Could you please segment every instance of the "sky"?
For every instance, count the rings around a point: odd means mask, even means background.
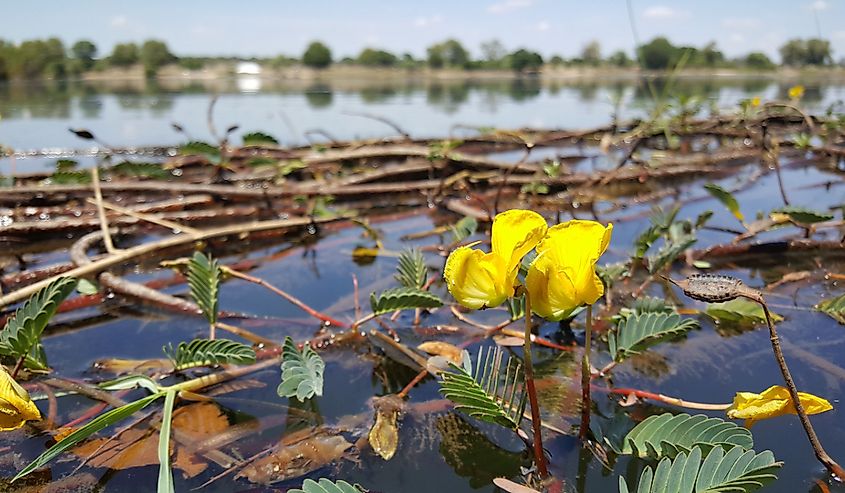
[[[423,56],[427,46],[451,37],[458,39],[476,56],[480,56],[480,43],[497,38],[509,50],[525,47],[547,56],[558,54],[568,58],[577,56],[588,41],[599,40],[604,56],[620,49],[633,54],[634,40],[625,0],[342,0],[254,0],[237,2],[217,0],[88,0],[80,3],[63,0],[4,1],[0,11],[3,20],[0,38],[17,42],[28,39],[57,36],[69,45],[82,38],[94,41],[103,56],[117,43],[155,38],[164,40],[176,55],[274,56],[280,54],[299,56],[310,41],[319,39],[329,45],[336,59],[357,54],[366,46]],[[662,34],[676,44],[701,46],[713,40],[727,56],[736,56],[759,50],[779,61],[778,49],[787,39],[814,37],[819,33],[832,42],[835,61],[845,57],[845,0],[631,0],[635,25],[641,43]]]

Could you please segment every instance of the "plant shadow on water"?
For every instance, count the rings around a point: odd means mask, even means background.
[[[835,244],[842,232],[831,213],[841,214],[841,171],[823,155],[784,150],[777,165],[791,202],[813,210],[784,209],[776,175],[750,144],[735,145],[717,173],[703,167],[666,178],[657,174],[684,168],[699,152],[678,149],[659,131],[636,158],[640,171],[617,180],[628,168],[617,165],[629,142],[617,142],[608,154],[599,150],[602,131],[582,143],[571,135],[531,152],[523,132],[473,138],[456,158],[446,141],[430,141],[402,164],[420,167],[415,178],[438,182],[424,189],[382,200],[374,190],[335,195],[335,202],[313,198],[323,192],[305,189],[302,197],[260,195],[244,213],[235,209],[251,198],[209,188],[236,219],[278,220],[279,196],[292,220],[303,219],[296,232],[279,237],[231,236],[194,241],[112,271],[134,284],[173,280],[156,286],[160,293],[204,304],[194,288],[183,284],[197,256],[170,271],[157,261],[189,256],[197,245],[220,263],[219,306],[213,316],[264,341],[253,345],[252,361],[283,352],[303,381],[283,393],[278,362],[209,388],[213,401],[182,387],[171,421],[174,490],[240,491],[284,491],[302,486],[303,477],[342,479],[376,491],[494,491],[493,478],[536,479],[535,454],[513,431],[467,415],[442,396],[440,378],[422,373],[427,356],[407,349],[435,339],[468,351],[472,359],[497,346],[516,361],[524,358],[520,331],[506,323],[519,318],[501,307],[466,313],[451,302],[442,274],[445,257],[458,245],[478,240],[488,252],[490,210],[478,208],[499,201],[497,183],[506,188],[500,209],[519,208],[539,210],[546,220],[588,218],[614,225],[612,242],[598,265],[613,309],[597,304],[594,326],[582,311],[558,323],[534,319],[538,338],[532,347],[533,373],[551,475],[561,480],[557,491],[616,491],[620,475],[633,486],[650,461],[621,452],[625,435],[645,418],[683,408],[641,396],[651,393],[702,403],[729,403],[739,391],[761,391],[782,381],[764,322],[731,305],[721,308],[692,300],[658,274],[678,280],[700,271],[732,276],[761,291],[775,314],[786,357],[801,391],[831,399],[835,409],[811,418],[832,457],[845,458],[845,433],[839,399],[844,389],[842,310],[823,310],[819,302],[837,298],[845,259]],[[213,317],[179,315],[117,295],[57,315],[40,339],[54,375],[91,382],[110,380],[121,363],[133,372],[167,375],[180,361],[165,359],[161,347],[207,337]],[[159,401],[56,459],[8,488],[14,491],[150,491],[158,473],[162,413]],[[340,100],[376,106],[425,97],[427,105],[447,114],[508,96],[507,111],[550,96],[552,91],[580,91],[581,106],[600,98],[584,88],[550,88],[533,81],[492,85],[354,88],[312,87],[262,95],[269,98],[302,98],[313,111],[337,111]],[[215,160],[198,164],[182,154],[179,169],[194,181],[180,185],[229,186],[213,177],[257,183],[268,176],[285,187],[328,178],[342,180],[391,167],[393,156],[350,164],[348,156],[314,173],[305,165],[262,176],[244,154],[221,145]],[[753,424],[754,451],[771,450],[784,465],[766,492],[814,491],[816,479],[827,481],[824,468],[816,461],[797,418],[787,415]],[[653,313],[630,313],[650,295],[673,305],[653,317],[664,322],[679,314],[694,322],[670,324],[663,344],[624,345],[618,328]],[[366,444],[379,397],[407,394],[399,414],[398,445],[386,461]],[[30,426],[4,435],[9,448],[0,466],[5,477],[14,476],[55,441]],[[96,402],[76,395],[57,396],[45,384],[25,384],[55,425],[74,421]],[[607,373],[592,379],[591,449],[578,438],[582,393],[582,355],[589,333],[594,339],[589,363]],[[26,269],[37,269],[68,260],[64,249],[100,226],[96,222],[52,244],[26,250]],[[529,172],[506,174],[507,186],[480,173],[446,184],[452,175],[432,176],[470,155],[500,173],[529,164]],[[156,89],[152,106],[124,104],[104,121],[132,111],[172,114],[189,96]],[[152,385],[159,394],[212,371],[201,368],[221,361],[198,360]],[[110,100],[94,105],[98,93],[76,87],[52,89],[92,111],[114,111]],[[398,253],[415,246],[423,252],[422,277],[396,275]],[[741,251],[734,240],[767,219],[773,222],[750,237],[771,247],[768,251]],[[135,230],[134,236],[116,236],[117,247],[126,249],[163,238],[151,230]],[[320,167],[337,150],[301,148],[295,158]],[[628,261],[649,229],[657,231],[625,274],[610,275],[614,263]],[[786,250],[786,243],[802,244],[803,237],[827,241],[828,248]],[[318,317],[266,290],[266,284],[294,296]],[[31,97],[7,88],[4,95],[25,111]],[[731,87],[741,93],[782,91],[775,86]],[[147,390],[120,391],[124,403],[147,395]],[[4,262],[9,283],[18,259],[12,254]],[[477,221],[462,235],[459,221],[466,214]],[[408,285],[421,281],[411,289],[417,305],[405,305]],[[642,389],[640,399],[622,396],[622,389]],[[293,343],[314,340],[315,355]],[[106,447],[125,448],[116,457],[101,455]],[[355,222],[344,219],[351,208],[364,213]],[[725,255],[706,250],[713,245],[737,251]],[[264,284],[230,274],[240,269]],[[245,466],[228,471],[228,458]],[[27,207],[53,207],[50,199]],[[472,154],[468,145],[491,146]],[[703,412],[724,419],[723,409]],[[89,454],[89,464],[70,475]],[[293,157],[272,158],[286,166]],[[455,193],[438,202],[444,189]],[[421,125],[413,134],[431,134]],[[68,214],[57,206],[51,214]],[[602,94],[615,89],[599,85]]]

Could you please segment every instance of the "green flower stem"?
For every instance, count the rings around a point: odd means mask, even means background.
[[[582,361],[582,398],[581,421],[579,431],[579,437],[582,441],[586,440],[590,424],[591,404],[590,386],[591,378],[591,367],[590,360],[592,324],[592,305],[587,305],[586,315],[585,346]]]
[[[524,369],[526,385],[528,393],[531,412],[531,418],[533,433],[533,441],[535,461],[536,461],[539,475],[541,479],[548,477],[548,472],[542,442],[541,420],[539,407],[535,385],[531,352],[531,308],[530,297],[527,291],[525,291],[525,322],[524,345]]]

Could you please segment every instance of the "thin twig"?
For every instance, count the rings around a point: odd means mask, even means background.
[[[114,246],[109,229],[108,223],[103,204],[103,200],[99,180],[98,166],[94,166],[91,171],[92,181],[95,197],[95,202],[97,209],[100,222],[100,226],[103,234],[103,241],[106,249],[109,254],[114,254],[118,251]]]
[[[227,275],[253,283],[261,286],[280,296],[301,309],[310,315],[322,321],[342,328],[348,328],[349,325],[334,318],[318,311],[312,308],[297,298],[274,286],[263,279],[245,274],[225,266],[221,266],[221,270]]]
[[[587,304],[586,312],[585,345],[582,360],[581,377],[582,389],[582,396],[581,419],[579,431],[579,439],[583,442],[587,440],[588,432],[590,425],[591,406],[590,383],[592,374],[591,369],[590,357],[591,345],[592,323],[592,305]]]
[[[131,210],[111,203],[106,201],[100,200],[97,204],[98,208],[105,208],[137,219],[168,228],[176,232],[183,232],[193,234],[200,234],[201,230],[161,218],[148,214]],[[88,203],[92,203],[92,199],[88,199]]]
[[[845,479],[845,470],[827,454],[820,442],[801,402],[798,390],[785,361],[777,332],[767,305],[762,294],[757,293],[752,295],[742,295],[746,298],[760,304],[763,309],[770,334],[770,338],[775,357],[782,374],[793,404],[817,458],[828,470],[832,474],[838,478]]]

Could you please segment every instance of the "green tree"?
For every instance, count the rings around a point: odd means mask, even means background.
[[[393,54],[384,50],[380,50],[371,48],[366,48],[357,56],[357,63],[361,65],[374,67],[388,67],[396,65],[398,61],[397,57]]]
[[[137,45],[134,43],[120,43],[115,45],[109,58],[109,63],[114,66],[124,67],[136,64],[139,60],[139,51]]]
[[[715,42],[709,42],[700,52],[700,58],[702,66],[711,67],[716,67],[724,64],[725,60],[724,54],[719,50],[718,50]]]
[[[440,68],[444,67],[457,68],[467,68],[470,61],[468,51],[456,40],[450,39],[440,43],[430,46],[427,50],[429,65],[433,68]]]
[[[484,63],[483,65],[487,68],[503,68],[503,60],[507,54],[506,50],[502,44],[498,39],[494,39],[483,43],[480,46]]]
[[[608,57],[607,62],[611,65],[618,67],[627,67],[631,65],[631,60],[628,56],[626,52],[622,50],[618,50],[612,54]]]
[[[599,42],[595,40],[593,40],[583,47],[581,54],[581,59],[583,63],[589,65],[593,66],[597,66],[601,63],[602,59],[601,54],[601,48]]]
[[[553,66],[560,66],[564,65],[565,61],[562,56],[558,55],[555,55],[550,58],[549,63]]]
[[[541,67],[543,63],[542,56],[538,53],[529,51],[525,49],[520,49],[510,54],[510,68],[517,72],[529,71],[530,70],[535,71]]]
[[[95,44],[88,40],[80,40],[73,44],[71,48],[71,52],[80,65],[83,70],[88,70],[92,68],[94,64],[94,59],[97,54],[97,48]]]
[[[657,37],[648,43],[640,47],[640,54],[644,68],[652,70],[659,70],[666,69],[674,65],[677,59],[679,50],[674,46],[664,37]]]
[[[744,60],[745,65],[750,68],[764,70],[770,70],[776,67],[775,65],[769,58],[765,53],[759,52],[752,52],[747,55]]]
[[[328,67],[332,62],[332,57],[330,49],[324,44],[318,41],[314,41],[309,44],[302,57],[302,63],[309,67],[320,69]]]
[[[145,74],[149,77],[154,75],[160,67],[176,61],[177,57],[170,52],[167,46],[163,41],[155,40],[146,40],[140,48],[139,58],[144,67]]]
[[[805,61],[806,64],[811,65],[826,65],[832,63],[832,56],[830,44],[828,40],[815,38],[806,40],[807,55]]]

